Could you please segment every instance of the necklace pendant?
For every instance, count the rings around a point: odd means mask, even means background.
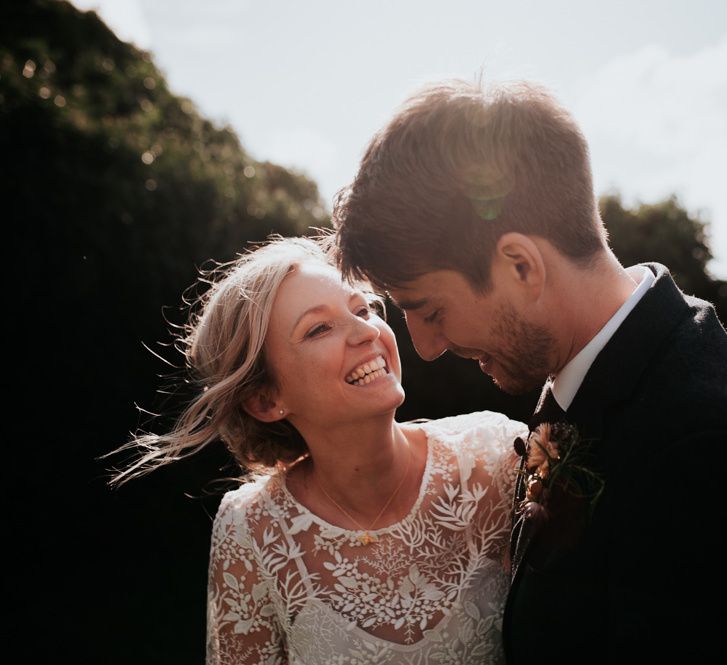
[[[368,533],[367,531],[357,537],[357,539],[364,545],[368,545],[373,542],[377,542],[378,538]]]

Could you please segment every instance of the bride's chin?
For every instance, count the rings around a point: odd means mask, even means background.
[[[399,383],[397,382],[395,386],[391,386],[390,390],[386,390],[386,396],[382,395],[382,400],[384,404],[384,408],[395,410],[399,408],[403,403],[405,399],[405,394],[403,389]]]

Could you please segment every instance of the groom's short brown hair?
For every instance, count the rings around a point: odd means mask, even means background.
[[[395,287],[437,269],[454,269],[464,274],[475,288],[488,289],[491,255],[501,234],[511,231],[547,238],[561,253],[582,264],[605,246],[605,234],[594,195],[587,142],[574,120],[544,88],[528,83],[498,85],[485,91],[480,85],[461,81],[449,81],[426,88],[410,97],[387,125],[374,136],[365,153],[355,180],[337,194],[333,215],[341,269],[347,276],[365,277],[382,287]]]

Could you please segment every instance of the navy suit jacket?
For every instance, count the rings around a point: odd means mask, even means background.
[[[508,664],[563,663],[700,662],[720,640],[711,606],[722,601],[715,586],[722,577],[721,525],[724,500],[721,495],[723,460],[727,459],[727,336],[711,304],[686,296],[677,288],[664,265],[645,264],[656,276],[655,282],[598,355],[566,414],[567,421],[575,425],[582,436],[595,442],[594,468],[605,476],[605,490],[590,517],[584,502],[567,501],[553,507],[551,519],[535,533],[526,528],[513,555],[514,577],[505,612],[503,631]]]

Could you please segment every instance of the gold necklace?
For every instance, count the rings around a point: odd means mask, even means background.
[[[327,493],[316,477],[315,480],[319,488],[328,499],[334,505],[358,527],[363,533],[356,538],[364,545],[378,541],[378,537],[369,533],[373,528],[400,489],[409,472],[413,455],[409,444],[409,456],[406,470],[397,486],[368,528],[365,528],[355,519]]]

